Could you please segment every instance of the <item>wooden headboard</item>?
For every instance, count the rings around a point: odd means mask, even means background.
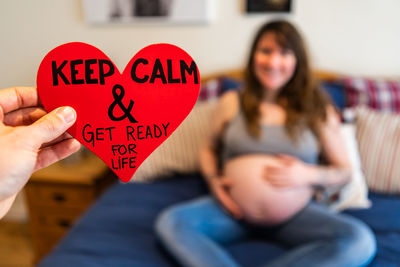
[[[229,77],[241,80],[243,79],[243,71],[240,69],[231,69],[233,70],[221,71],[201,77],[201,80],[203,83],[220,77],[223,76]]]
[[[230,70],[217,72],[209,75],[206,75],[202,77],[201,78],[202,83],[204,83],[213,79],[223,76],[229,77],[241,80],[243,79],[243,71],[239,69],[234,69]],[[317,70],[315,70],[314,73],[318,79],[323,80],[335,80],[343,76],[342,74],[337,73],[329,71]]]

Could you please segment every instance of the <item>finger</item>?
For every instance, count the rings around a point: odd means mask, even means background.
[[[285,168],[282,166],[269,166],[265,168],[266,171],[275,172],[275,171],[279,171]]]
[[[273,183],[275,184],[270,184],[273,186],[279,188],[286,188],[290,187],[290,185],[286,183]]]
[[[30,126],[25,127],[29,132],[32,137],[32,145],[39,147],[43,144],[52,141],[64,133],[69,127],[73,125],[76,119],[76,114],[74,110],[70,107],[60,107],[44,116]]]
[[[14,126],[29,125],[33,123],[48,113],[42,108],[36,107],[32,107],[30,108],[25,108],[10,112],[4,116],[4,124],[10,126]]]
[[[265,168],[264,172],[269,175],[280,175],[284,174],[285,170],[285,168],[283,167],[279,167],[272,166]]]
[[[264,174],[264,179],[265,179],[272,183],[281,183],[283,181],[287,180],[285,174],[279,173],[273,173],[269,172]]]
[[[276,183],[281,181],[282,180],[281,178],[283,177],[275,175],[268,174],[264,176],[265,179],[272,183]]]
[[[276,187],[290,187],[294,185],[294,181],[288,178],[286,177],[288,176],[271,176],[266,179],[266,180],[272,185]]]
[[[284,161],[285,162],[290,163],[298,160],[297,159],[297,158],[294,157],[290,155],[286,154],[282,154],[278,155],[278,158]]]
[[[65,158],[80,149],[80,144],[77,140],[73,139],[67,139],[53,146],[48,147],[40,150],[38,154],[38,156],[34,170],[35,171],[48,166],[60,160]]]
[[[284,180],[286,179],[274,179],[272,178],[267,180],[269,184],[275,187],[288,187],[289,185],[287,181]]]
[[[228,188],[231,187],[233,183],[231,179],[230,178],[224,177],[225,178],[221,178],[220,181],[220,185],[224,187],[224,188]]]
[[[227,195],[223,195],[219,197],[219,200],[227,212],[233,216],[234,218],[239,219],[243,217],[243,216],[242,212],[237,204]]]
[[[3,122],[4,118],[4,114],[2,106],[0,104],[0,126],[4,125]]]
[[[69,139],[74,138],[68,133],[66,132],[64,133],[60,136],[50,142],[45,143],[39,148],[41,149],[51,146],[52,146],[67,139]]]
[[[0,90],[0,105],[2,108],[4,114],[8,113],[21,108],[30,107],[40,106],[41,104],[37,92],[36,88],[32,87],[14,87]]]

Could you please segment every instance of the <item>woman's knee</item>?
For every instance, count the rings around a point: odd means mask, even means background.
[[[339,235],[337,240],[341,253],[345,257],[349,257],[349,262],[353,262],[352,266],[363,266],[369,263],[374,257],[376,253],[376,240],[374,235],[372,231],[368,226],[361,222],[356,220],[353,220],[343,225],[339,231]]]
[[[156,234],[163,239],[167,238],[176,237],[180,234],[184,232],[193,231],[200,231],[199,226],[199,222],[203,221],[201,217],[203,213],[202,210],[206,209],[209,204],[210,200],[206,198],[202,198],[191,202],[174,205],[163,210],[158,216],[156,220],[154,225]]]
[[[189,220],[186,219],[185,210],[178,206],[172,206],[162,211],[158,216],[155,222],[155,231],[158,237],[162,239],[169,239],[173,236],[177,236],[183,229],[187,230],[192,227]]]

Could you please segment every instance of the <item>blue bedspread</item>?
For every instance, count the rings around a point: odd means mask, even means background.
[[[151,183],[143,183],[117,184],[110,188],[80,219],[51,254],[46,257],[39,265],[40,267],[55,266],[93,267],[102,266],[176,266],[174,260],[166,254],[157,241],[153,231],[153,222],[160,211],[164,208],[175,203],[193,198],[207,193],[206,186],[198,174],[182,176],[176,176]],[[377,258],[369,265],[375,267],[391,267],[400,266],[400,196],[390,196],[379,194],[370,194],[373,204],[372,208],[364,210],[350,210],[346,212],[361,219],[371,226],[377,237],[378,245]],[[245,266],[254,266],[264,263],[282,253],[285,249],[267,241],[254,239],[231,245],[228,249],[239,262]]]

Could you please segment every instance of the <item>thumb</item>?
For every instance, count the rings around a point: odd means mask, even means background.
[[[297,160],[298,159],[290,155],[286,154],[280,154],[278,157],[282,160],[288,163],[290,163]]]
[[[3,125],[4,118],[4,114],[3,109],[0,104],[0,125]]]
[[[74,109],[70,107],[60,107],[47,114],[26,128],[31,132],[33,142],[40,147],[44,143],[50,142],[55,139],[61,135],[70,127],[75,123],[76,119],[76,113]]]
[[[221,178],[220,182],[221,186],[222,186],[226,188],[228,188],[232,186],[232,184],[233,184],[231,179],[227,177],[222,177],[224,178]]]

